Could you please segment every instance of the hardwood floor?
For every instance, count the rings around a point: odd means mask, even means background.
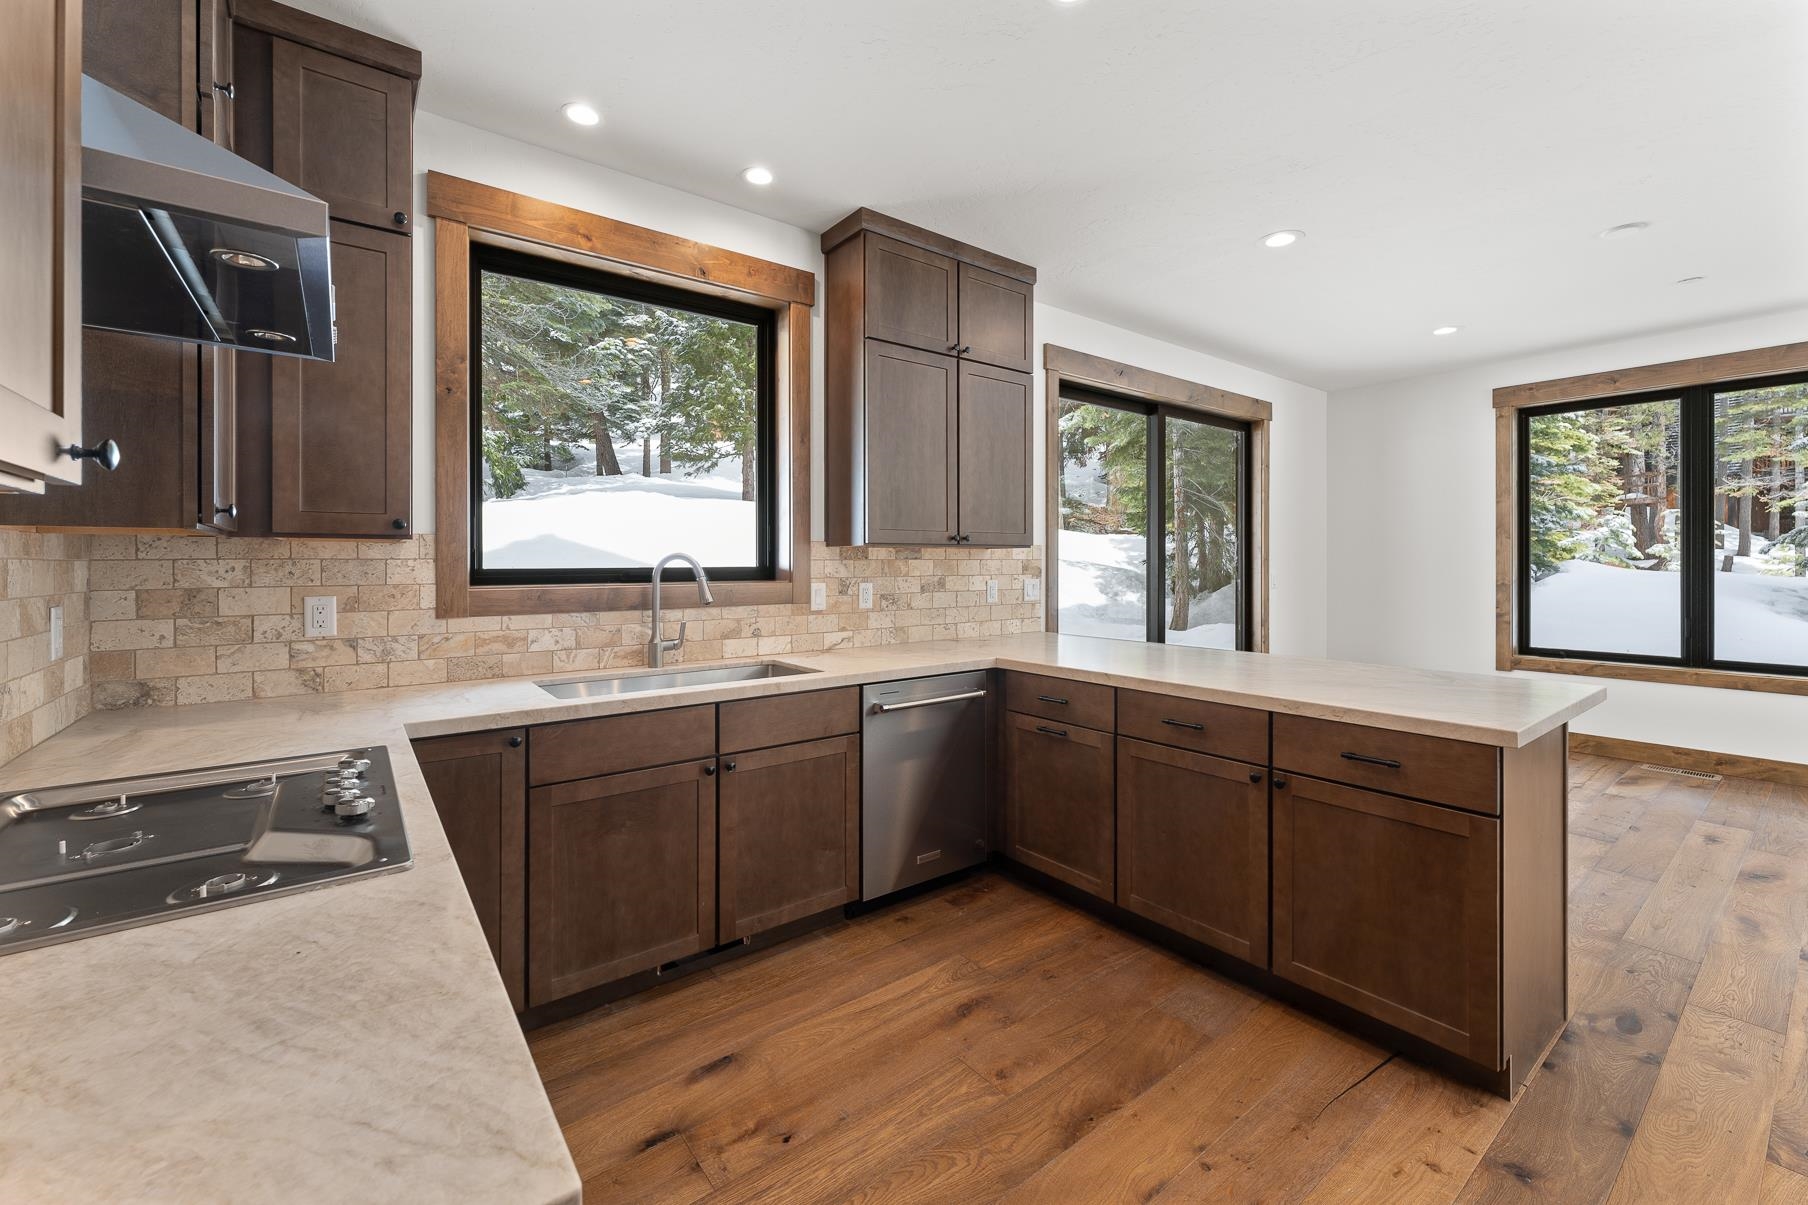
[[[1808,1203],[1808,790],[1747,780],[1708,782],[1583,755],[1571,758],[1571,1023],[1515,1104],[1445,1079],[1000,876],[984,875],[530,1034],[530,1044],[585,1183],[586,1201],[922,1201],[931,1202],[1448,1201]]]

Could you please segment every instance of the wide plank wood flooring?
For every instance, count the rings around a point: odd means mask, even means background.
[[[980,876],[532,1033],[529,1042],[592,1202],[1257,1202],[1808,1202],[1808,791],[1747,780],[1707,782],[1579,755],[1570,765],[1570,1022],[1543,1066],[1513,1105],[1410,1063],[996,874]]]

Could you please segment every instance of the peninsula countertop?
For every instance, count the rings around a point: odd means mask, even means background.
[[[813,673],[573,701],[556,699],[523,678],[92,715],[0,769],[0,791],[374,744],[388,746],[416,864],[406,871],[10,955],[0,960],[0,1093],[10,1120],[0,1131],[0,1199],[199,1200],[255,1195],[270,1201],[576,1201],[580,1184],[408,743],[413,738],[997,667],[1518,748],[1599,703],[1603,688],[1506,675],[1472,675],[1036,634],[864,648],[775,658]]]

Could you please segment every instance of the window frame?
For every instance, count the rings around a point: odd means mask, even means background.
[[[1808,342],[1495,389],[1493,399],[1496,416],[1496,668],[1503,670],[1525,670],[1808,695],[1808,667],[1736,661],[1714,657],[1715,568],[1717,521],[1714,515],[1714,395],[1808,381]],[[1682,627],[1679,657],[1552,649],[1530,644],[1529,458],[1527,454],[1527,423],[1538,415],[1671,399],[1679,399],[1679,517],[1683,564],[1680,571]]]
[[[734,300],[510,248],[478,243],[470,246],[470,348],[482,349],[482,273],[490,272],[748,324],[757,329],[756,435],[756,565],[749,567],[703,566],[712,582],[775,581],[779,514],[775,472],[777,413],[776,394],[777,318],[772,310]],[[541,568],[488,570],[481,565],[482,527],[481,427],[483,415],[482,372],[471,372],[467,458],[470,496],[469,582],[474,586],[502,586],[651,584],[652,567],[576,569]],[[662,578],[674,581],[694,581],[692,570],[681,565],[669,567]]]
[[[1074,400],[1237,430],[1244,434],[1238,501],[1244,521],[1238,551],[1243,587],[1239,608],[1238,651],[1268,652],[1268,445],[1273,408],[1266,401],[1050,344],[1044,347],[1046,578],[1044,609],[1045,629],[1059,632],[1059,601],[1061,462],[1059,427],[1061,401]],[[1151,573],[1145,603],[1145,642],[1166,645],[1166,490],[1156,487],[1150,512],[1147,563],[1158,571]],[[1149,467],[1166,470],[1165,422],[1148,423]]]

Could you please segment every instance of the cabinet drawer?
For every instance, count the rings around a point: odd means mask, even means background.
[[[530,729],[528,781],[534,786],[575,780],[682,761],[709,758],[715,755],[715,706],[698,706],[615,716],[540,726]]]
[[[1119,690],[1117,702],[1117,724],[1120,735],[1259,764],[1268,763],[1269,713],[1260,710],[1131,690]]]
[[[856,732],[859,728],[859,692],[857,687],[723,703],[719,709],[719,749],[726,753],[820,739]]]
[[[1306,717],[1275,714],[1273,728],[1273,758],[1276,768],[1438,802],[1489,814],[1499,813],[1499,750],[1491,746]]]
[[[1019,672],[1008,672],[1006,676],[1006,703],[1009,710],[1061,721],[1105,732],[1114,732],[1114,690],[1110,687]]]

